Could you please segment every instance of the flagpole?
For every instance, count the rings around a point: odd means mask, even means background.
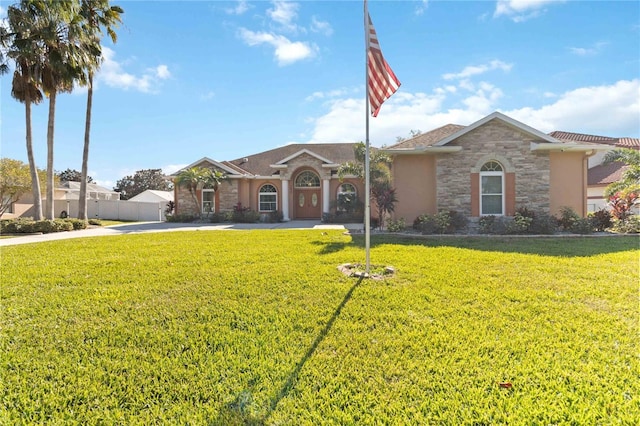
[[[370,172],[369,119],[369,75],[368,71],[369,41],[369,17],[367,5],[367,0],[364,1],[365,42],[366,46],[365,53],[365,90],[366,94],[365,123],[365,206],[364,217],[365,239],[365,273],[369,275],[370,269]]]

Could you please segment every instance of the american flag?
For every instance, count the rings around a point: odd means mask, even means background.
[[[366,30],[368,39],[367,44],[368,48],[367,55],[368,91],[372,117],[376,117],[384,101],[393,95],[397,90],[401,84],[384,58],[370,16],[367,10],[367,26]]]

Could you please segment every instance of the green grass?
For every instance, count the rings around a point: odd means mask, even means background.
[[[397,268],[393,279],[356,281],[337,272],[338,264],[364,262],[363,240],[332,231],[197,231],[79,239],[2,248],[0,346],[0,424],[355,424],[634,424],[640,416],[640,390],[638,354],[638,270],[640,253],[637,237],[544,239],[456,238],[402,239],[373,236],[371,262]],[[509,381],[511,390],[498,386]]]

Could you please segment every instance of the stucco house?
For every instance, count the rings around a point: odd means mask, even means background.
[[[608,185],[621,179],[623,172],[627,166],[623,163],[617,162],[604,165],[602,163],[605,155],[608,150],[602,150],[589,158],[588,169],[588,178],[587,189],[588,193],[587,210],[591,212],[606,208],[608,203],[604,196],[604,192]],[[623,137],[619,138],[560,131],[555,131],[549,134],[560,140],[567,142],[581,143],[585,142],[590,143],[596,143],[609,146],[610,150],[621,148],[640,150],[640,138]]]
[[[562,141],[496,111],[469,126],[450,124],[401,142],[382,150],[392,157],[393,186],[397,189],[398,202],[393,217],[412,221],[421,214],[434,214],[441,210],[455,210],[469,217],[477,217],[490,214],[512,216],[519,207],[556,215],[565,205],[584,217],[587,213],[587,164],[590,156],[609,147],[597,143]],[[323,212],[330,212],[341,193],[354,193],[363,200],[364,183],[356,177],[348,177],[341,182],[337,175],[338,165],[354,159],[354,144],[292,144],[239,159],[219,162],[205,157],[191,164],[187,168],[198,166],[215,168],[227,174],[228,178],[217,191],[202,189],[197,192],[204,210],[223,211],[233,209],[238,203],[264,214],[276,210],[282,212],[284,220],[297,219],[321,219]],[[196,205],[188,191],[175,185],[176,214],[195,214]]]

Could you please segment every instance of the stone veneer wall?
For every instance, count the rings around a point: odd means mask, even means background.
[[[460,146],[464,149],[457,153],[440,155],[437,160],[437,198],[438,210],[455,210],[467,216],[471,215],[471,173],[478,173],[482,163],[493,159],[502,163],[506,172],[515,172],[516,200],[516,208],[526,207],[535,211],[550,213],[550,162],[548,154],[539,154],[530,151],[530,143],[535,140],[530,136],[498,121],[494,120],[476,129],[449,143],[448,146]]]
[[[217,202],[216,210],[221,212],[226,211],[232,211],[234,207],[238,202],[238,195],[239,181],[236,179],[229,179],[222,182],[218,189],[216,202]],[[198,207],[188,189],[184,187],[177,187],[177,214],[191,214],[196,215],[198,212]],[[201,197],[201,191],[197,191],[196,197]]]
[[[283,179],[288,179],[292,180],[291,187],[293,187],[293,180],[297,174],[297,170],[303,167],[308,167],[314,169],[319,175],[320,179],[331,179],[331,170],[326,168],[321,167],[323,163],[321,160],[306,153],[303,153],[288,162],[288,167],[280,172]]]

